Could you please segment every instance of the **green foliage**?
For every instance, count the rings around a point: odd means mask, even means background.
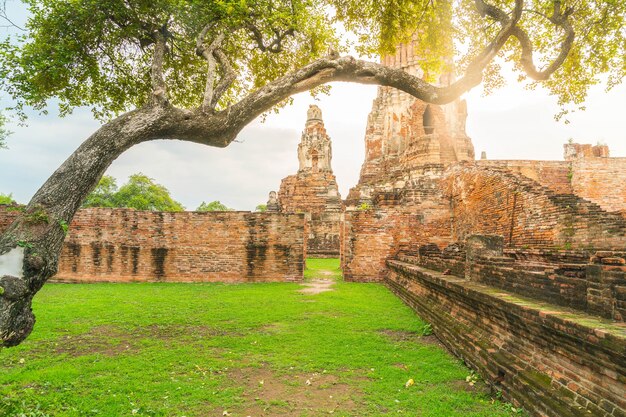
[[[0,415],[15,416],[35,411],[53,416],[184,416],[193,417],[221,415],[245,416],[258,409],[271,416],[292,415],[294,410],[305,410],[308,416],[379,417],[383,415],[434,417],[507,417],[513,415],[478,389],[470,389],[464,381],[470,371],[442,347],[416,339],[396,340],[385,333],[418,334],[425,323],[381,284],[334,283],[332,291],[314,295],[301,294],[297,283],[211,284],[46,284],[34,299],[33,308],[37,313],[37,324],[31,337],[18,347],[3,350],[0,377]],[[403,389],[409,377],[416,382],[411,388]]]
[[[130,175],[128,182],[118,189],[114,177],[104,175],[96,187],[85,200],[84,207],[102,207],[133,208],[138,210],[157,211],[183,211],[184,207],[178,202],[171,197],[169,191],[163,186],[154,182],[154,180],[141,173]]]
[[[0,114],[0,149],[6,148],[6,144],[5,141],[8,136],[12,133],[6,128],[7,118],[1,112]],[[0,194],[1,198],[2,194]]]
[[[172,199],[169,192],[164,186],[155,183],[153,179],[141,173],[130,175],[128,182],[122,186],[120,188],[115,195],[115,200],[119,207],[133,208],[138,210],[161,211],[183,211],[184,207],[178,202]]]
[[[17,244],[18,246],[26,249],[32,249],[33,247],[33,245],[29,242],[22,240],[21,240],[17,242]]]
[[[256,206],[255,211],[260,212],[266,212],[267,210],[267,205],[265,204],[260,204]]]
[[[29,212],[24,215],[24,220],[28,223],[34,224],[49,223],[50,219],[46,211],[41,207],[36,207],[35,209]]]
[[[68,114],[75,106],[90,106],[98,118],[107,118],[148,102],[151,97],[150,71],[156,32],[165,30],[168,47],[165,62],[166,81],[172,103],[182,107],[192,107],[200,105],[206,81],[206,61],[195,52],[196,38],[206,24],[212,24],[206,39],[210,42],[221,31],[229,34],[222,47],[240,77],[223,99],[223,103],[230,102],[252,88],[259,86],[326,53],[330,45],[336,45],[337,41],[328,16],[323,7],[326,2],[319,0],[223,0],[217,1],[181,0],[112,0],[104,2],[88,1],[26,0],[30,13],[26,34],[6,41],[0,45],[0,84],[18,103],[18,111],[26,105],[43,110],[51,98],[58,98],[61,114]],[[257,28],[266,45],[276,34],[295,29],[293,35],[284,37],[281,53],[262,52],[257,46],[249,26]]]
[[[233,209],[229,208],[223,204],[219,201],[216,200],[209,203],[207,203],[203,201],[200,205],[200,206],[195,210],[200,212],[219,211],[233,211]]]
[[[59,226],[62,228],[64,235],[67,235],[69,230],[69,226],[66,221],[62,220],[59,221]]]
[[[16,203],[14,199],[12,197],[12,193],[6,194],[0,193],[0,205],[9,205],[14,204]]]
[[[171,102],[179,107],[192,108],[200,105],[206,81],[206,62],[195,52],[196,38],[206,24],[211,25],[206,38],[208,43],[220,32],[229,34],[222,47],[238,76],[217,107],[222,108],[258,87],[327,53],[330,48],[345,52],[351,44],[341,37],[340,26],[357,35],[357,51],[366,54],[390,53],[399,42],[415,37],[420,41],[413,54],[420,56],[425,78],[433,82],[441,72],[452,69],[451,56],[455,55],[455,66],[462,71],[492,40],[501,26],[477,12],[474,0],[228,0],[211,1],[189,0],[111,0],[104,2],[91,1],[25,0],[30,13],[24,34],[0,40],[0,87],[16,101],[16,110],[24,116],[24,105],[45,111],[48,100],[57,99],[62,116],[78,106],[90,106],[97,116],[104,119],[147,103],[151,97],[150,70],[157,32],[163,34],[167,42],[164,71]],[[625,31],[626,1],[561,0],[561,10],[573,7],[571,22],[577,36],[571,52],[558,71],[544,84],[563,105],[570,104],[581,108],[589,87],[605,79],[608,89],[620,83],[626,73]],[[527,0],[519,26],[529,34],[538,68],[545,68],[558,53],[564,32],[549,20],[554,2],[542,0]],[[499,70],[504,61],[513,62],[522,80],[526,77],[519,66],[520,43],[512,38],[500,52],[498,59],[485,70],[484,81],[487,92],[504,84]],[[284,33],[280,53],[269,53],[267,48],[276,35]],[[490,3],[510,14],[515,0],[495,0]]]
[[[88,195],[83,204],[83,207],[119,207],[115,197],[118,190],[115,178],[108,175],[104,175],[92,192]]]
[[[372,209],[372,206],[369,204],[365,202],[363,202],[356,208],[361,211],[366,211]]]

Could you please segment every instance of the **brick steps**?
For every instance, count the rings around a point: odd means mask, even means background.
[[[626,378],[626,326],[545,302],[540,302],[486,285],[473,282],[397,260],[388,260],[389,273],[386,282],[390,289],[431,323],[438,338],[454,353],[478,371],[483,377],[508,398],[521,405],[533,415],[555,417],[572,416],[591,416],[604,417],[625,415],[626,400],[623,396]]]

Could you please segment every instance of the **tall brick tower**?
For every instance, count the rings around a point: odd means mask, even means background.
[[[311,105],[307,112],[307,119],[298,149],[299,169],[299,173],[309,172],[328,172],[332,173],[331,163],[332,155],[331,142],[330,138],[327,134],[323,123],[321,109],[315,105]]]
[[[297,174],[289,176],[283,179],[278,194],[278,205],[281,212],[304,212],[308,223],[307,255],[314,257],[339,257],[339,238],[341,214],[343,210],[343,204],[338,189],[336,180],[331,167],[332,151],[331,142],[323,123],[321,110],[318,106],[312,105],[308,109],[306,123],[298,149],[299,168]]]
[[[374,186],[386,181],[392,183],[405,173],[417,167],[434,164],[448,165],[455,162],[474,159],[474,150],[470,139],[465,132],[465,122],[467,115],[465,100],[459,100],[444,106],[428,104],[394,88],[388,87],[379,87],[377,96],[374,101],[368,120],[365,138],[365,160],[362,167],[359,185]],[[414,54],[416,38],[411,42],[398,45],[395,55],[384,56],[381,61],[384,65],[395,68],[400,68],[413,75],[424,77],[424,72],[420,67],[420,57]],[[453,73],[446,73],[439,76],[438,85],[450,85],[454,80]]]

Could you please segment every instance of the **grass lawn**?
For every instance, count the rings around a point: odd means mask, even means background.
[[[0,350],[0,415],[33,417],[54,416],[233,416],[418,416],[422,417],[475,416],[495,417],[513,415],[509,405],[492,400],[480,388],[480,383],[471,388],[465,381],[470,371],[438,345],[433,336],[421,336],[426,324],[382,285],[345,283],[337,280],[329,292],[301,294],[302,285],[290,283],[280,284],[47,284],[34,300],[37,325],[28,340],[16,348]],[[337,260],[310,260],[306,278],[337,278]],[[411,378],[415,384],[404,387]]]

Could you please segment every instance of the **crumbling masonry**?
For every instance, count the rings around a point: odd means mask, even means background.
[[[299,168],[297,174],[284,178],[281,183],[277,203],[270,198],[268,205],[269,210],[276,210],[286,213],[304,213],[308,224],[307,255],[311,257],[339,257],[340,244],[339,240],[340,232],[340,224],[343,208],[343,204],[331,166],[332,152],[331,141],[325,130],[321,111],[318,106],[311,105],[307,113],[307,120],[298,149]]]

